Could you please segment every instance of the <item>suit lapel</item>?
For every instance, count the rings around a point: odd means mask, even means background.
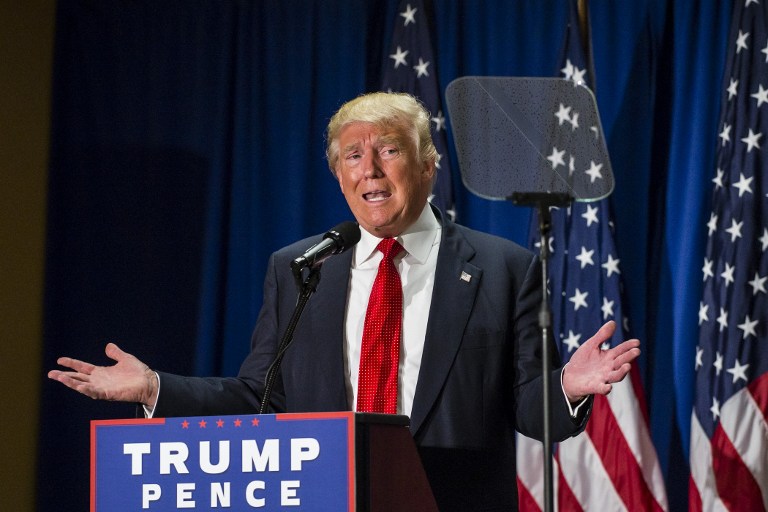
[[[324,261],[316,294],[310,301],[308,329],[307,333],[309,353],[314,355],[304,359],[307,365],[304,372],[306,380],[303,392],[314,396],[310,403],[317,404],[325,410],[348,410],[344,357],[344,320],[352,252],[351,250]],[[315,375],[320,371],[323,375]]]
[[[444,384],[460,346],[464,330],[469,318],[483,271],[469,262],[475,252],[452,222],[441,220],[443,226],[436,270],[433,297],[430,309],[424,348],[411,416],[411,432],[416,435],[433,406]]]

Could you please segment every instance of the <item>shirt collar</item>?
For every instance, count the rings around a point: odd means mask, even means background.
[[[424,263],[427,259],[437,236],[442,228],[431,208],[427,202],[418,219],[401,234],[395,238],[404,248],[408,256],[412,257],[419,263]],[[375,254],[377,246],[382,239],[371,234],[361,227],[361,241],[354,247],[353,266],[358,267],[366,262]]]

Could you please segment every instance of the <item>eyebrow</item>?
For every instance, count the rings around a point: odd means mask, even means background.
[[[394,145],[401,149],[403,148],[402,137],[395,135],[386,135],[379,137],[375,146],[379,147],[387,145]],[[359,150],[361,146],[360,142],[353,142],[341,148],[342,153],[347,153],[351,151]]]

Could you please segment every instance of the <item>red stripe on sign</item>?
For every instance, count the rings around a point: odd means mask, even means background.
[[[643,473],[625,439],[622,431],[611,410],[606,397],[601,395],[595,395],[593,411],[586,430],[610,477],[618,494],[629,509],[640,509],[648,511],[662,511],[653,494],[646,484]]]
[[[712,450],[713,470],[715,477],[718,494],[725,505],[730,510],[760,511],[764,509],[761,490],[748,467],[743,464],[739,454],[719,423],[712,438]]]

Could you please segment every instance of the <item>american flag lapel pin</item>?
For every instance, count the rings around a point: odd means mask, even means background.
[[[460,278],[461,280],[466,282],[469,283],[472,277],[472,276],[467,273],[463,271],[462,272]]]

